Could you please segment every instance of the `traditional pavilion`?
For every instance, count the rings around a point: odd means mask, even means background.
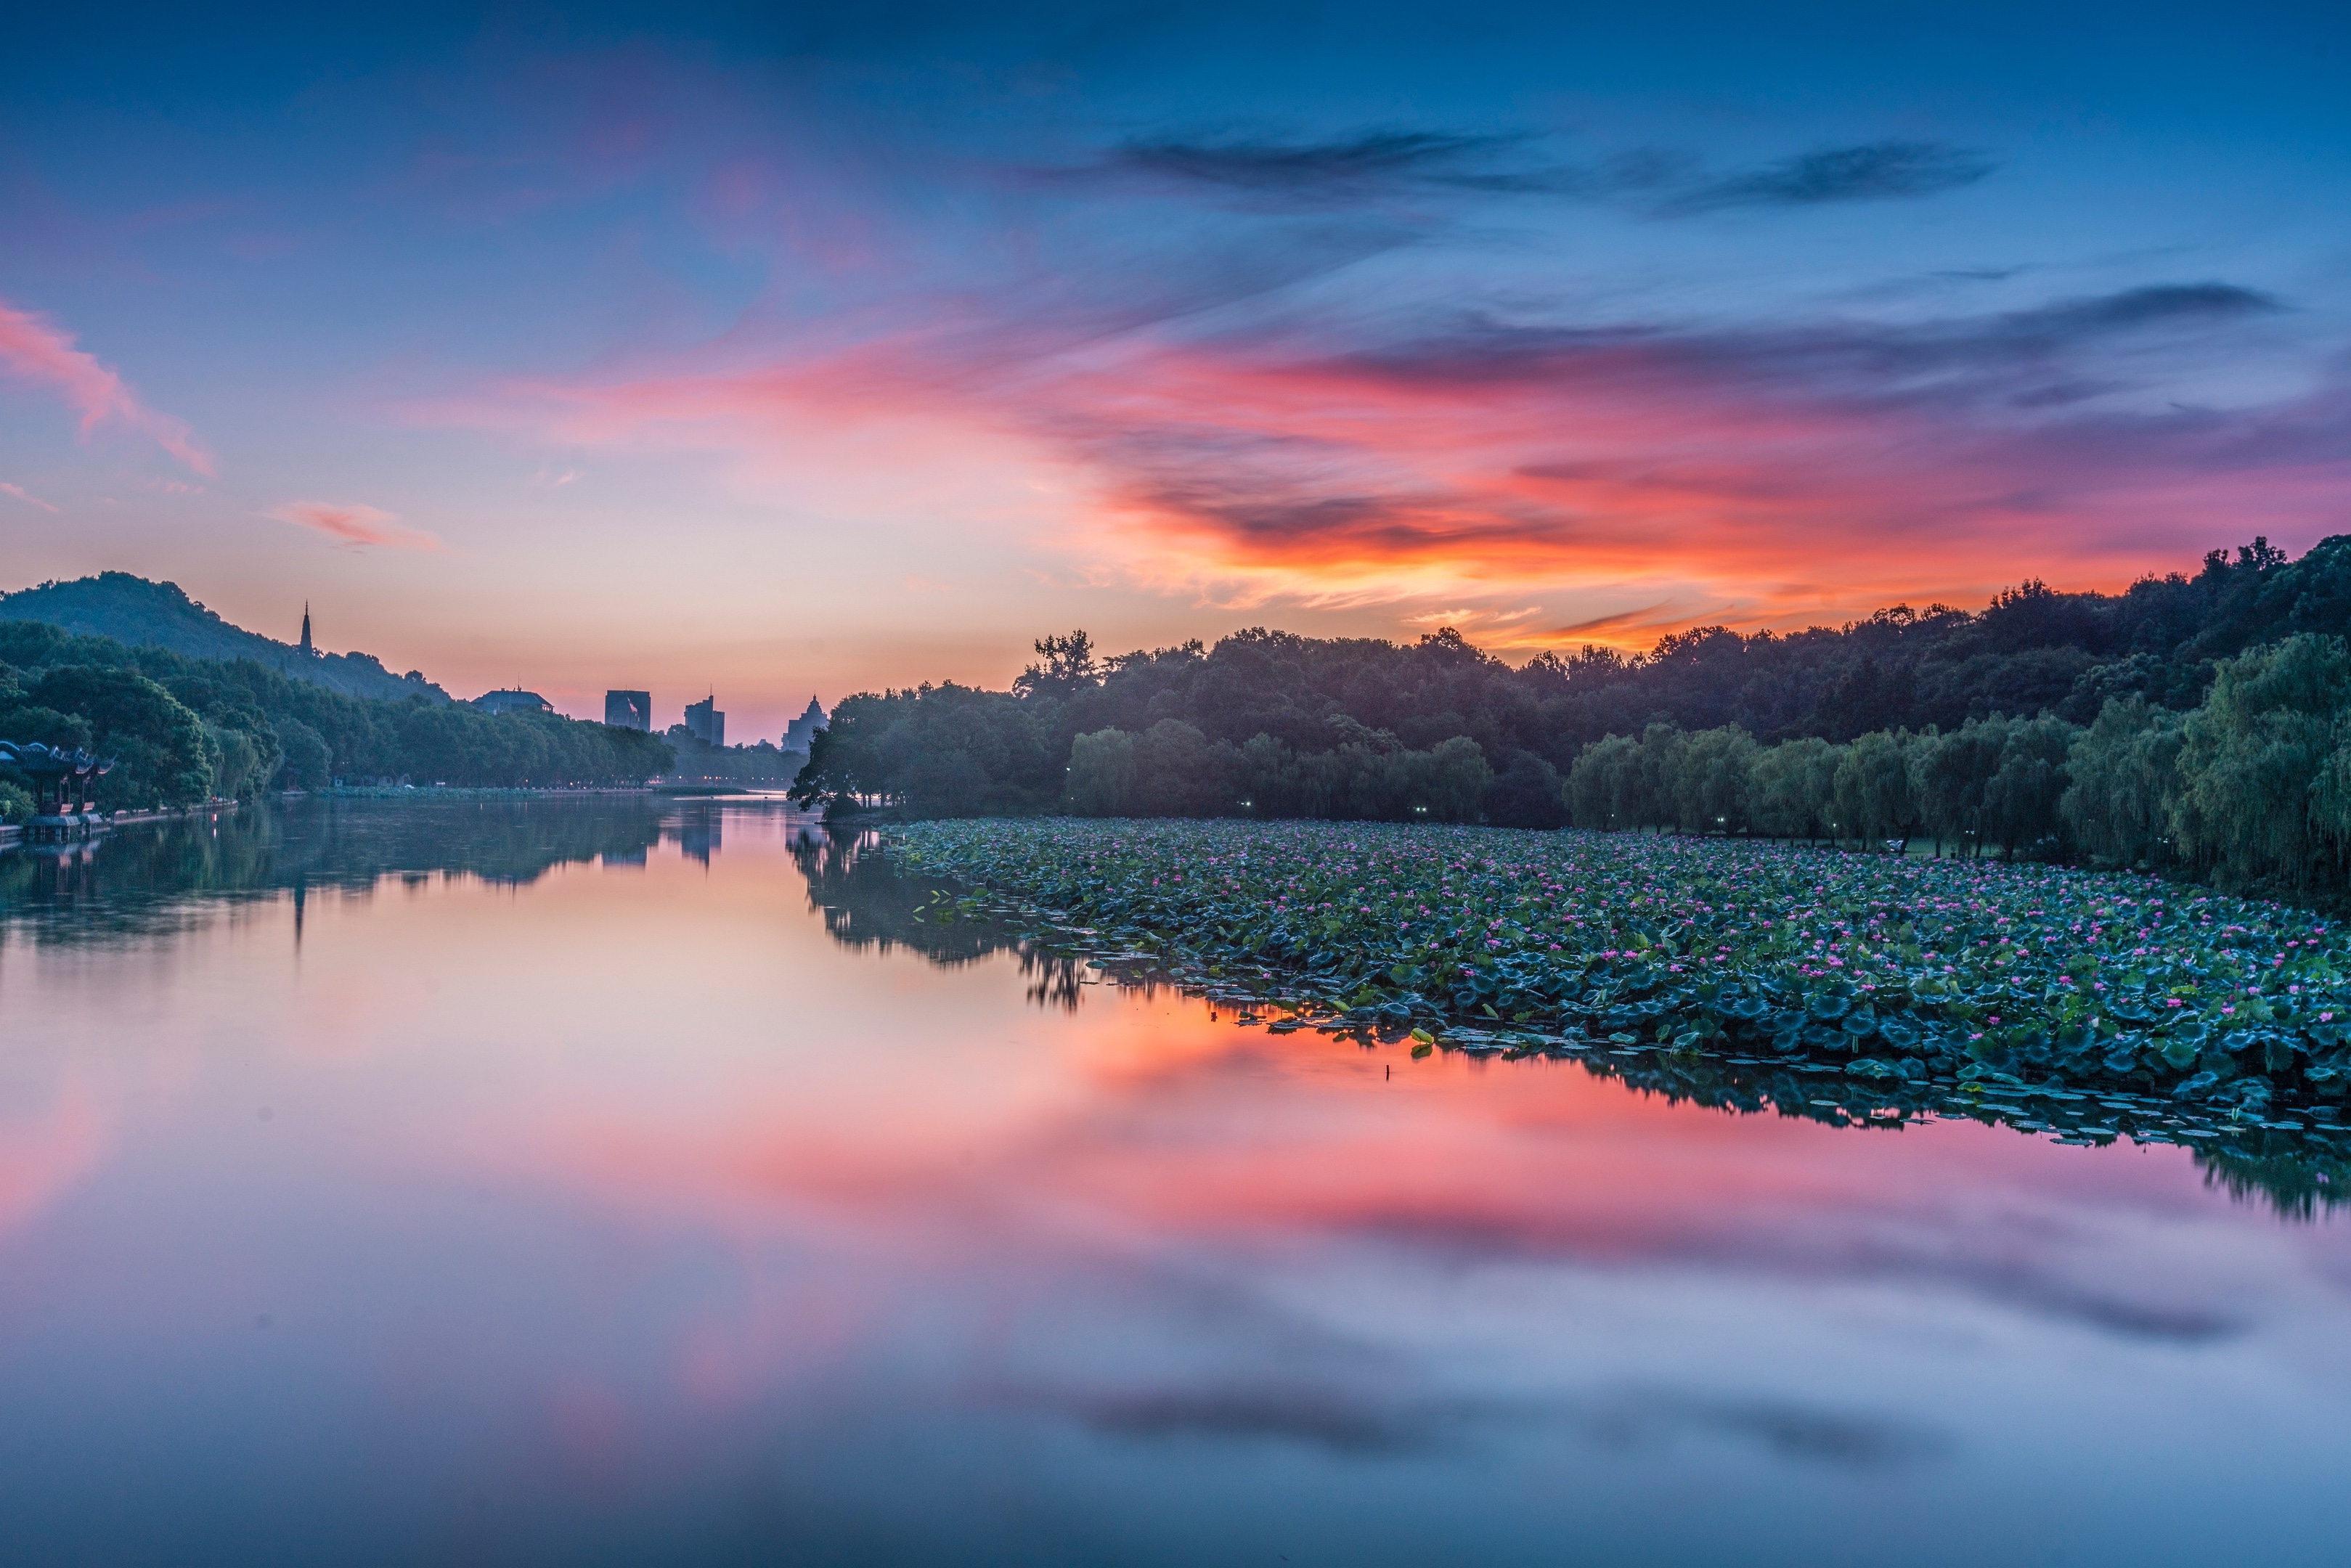
[[[26,837],[31,842],[60,842],[87,836],[102,824],[95,810],[94,793],[97,779],[113,768],[113,759],[101,760],[87,751],[0,740],[0,764],[14,768],[32,780],[36,810],[26,825]]]

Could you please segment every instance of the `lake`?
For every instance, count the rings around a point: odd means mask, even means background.
[[[2179,1146],[2074,1146],[1963,1120],[1876,1129],[1673,1103],[1565,1061],[1487,1060],[1236,1026],[1231,1010],[1039,952],[989,925],[915,921],[918,888],[773,803],[314,801],[0,858],[0,1558],[11,1563],[1862,1563],[2340,1562],[2351,1531],[2351,1228],[2214,1184]]]

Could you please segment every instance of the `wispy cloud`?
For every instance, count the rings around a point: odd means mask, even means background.
[[[1610,202],[1655,217],[1675,217],[1734,207],[1792,208],[1925,197],[1970,185],[1995,172],[1997,162],[1976,151],[1935,142],[1893,140],[1824,148],[1744,169],[1713,170],[1690,152],[1652,148],[1585,161],[1546,155],[1545,138],[1531,132],[1478,132],[1390,128],[1317,140],[1240,136],[1131,139],[1093,162],[1045,174],[1049,182],[1117,182],[1175,192],[1195,190],[1238,198],[1248,204],[1305,207],[1382,203],[1404,196],[1550,196]]]
[[[1625,392],[1703,385],[1820,398],[1908,396],[1953,404],[1989,399],[2016,402],[2057,385],[2081,385],[2085,378],[2068,373],[2053,382],[2051,369],[2128,340],[2230,325],[2283,311],[2283,304],[2263,293],[2219,281],[2144,287],[2002,313],[1891,322],[1831,320],[1744,328],[1686,328],[1665,323],[1597,329],[1475,319],[1347,358],[1338,373],[1351,378],[1359,372],[1400,388],[1591,388],[1604,382]]]
[[[1669,206],[1685,212],[1737,206],[1802,206],[1928,196],[1974,183],[1991,174],[1997,164],[1979,152],[1932,142],[1886,141],[1813,152],[1699,183],[1675,199]]]
[[[1129,140],[1104,159],[1096,171],[1175,184],[1207,186],[1303,201],[1343,201],[1375,197],[1415,186],[1464,189],[1537,189],[1553,172],[1505,163],[1502,159],[1531,140],[1527,135],[1383,130],[1318,141],[1254,138]],[[1581,176],[1562,175],[1573,183]]]
[[[378,547],[428,550],[440,550],[442,542],[432,534],[403,527],[394,514],[364,504],[292,501],[267,511],[266,517],[313,529],[352,549]]]
[[[1581,637],[1596,637],[1605,633],[1668,629],[1686,622],[1686,616],[1674,613],[1669,604],[1660,602],[1589,619],[1552,629],[1551,638],[1560,641]]]
[[[50,502],[30,494],[21,486],[13,483],[0,482],[0,493],[5,493],[23,502],[48,512],[57,513],[60,509]]]
[[[145,407],[116,371],[77,346],[73,337],[47,318],[0,301],[0,371],[54,391],[79,413],[84,433],[114,420],[139,430],[200,475],[213,476],[213,457],[196,444],[184,422]]]
[[[1402,619],[1405,624],[1435,628],[1451,627],[1467,632],[1472,629],[1486,632],[1515,626],[1541,614],[1541,606],[1527,606],[1512,610],[1457,606],[1406,615]]]

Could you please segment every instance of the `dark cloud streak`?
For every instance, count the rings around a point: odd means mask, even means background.
[[[1525,142],[1523,135],[1487,135],[1391,131],[1370,132],[1350,139],[1316,142],[1231,140],[1223,141],[1132,141],[1119,147],[1109,161],[1113,168],[1174,181],[1301,197],[1347,196],[1417,183],[1475,183],[1479,188],[1515,188],[1496,183],[1531,178],[1524,173],[1483,173],[1462,167]]]
[[[1802,207],[1833,204],[1924,197],[1975,183],[1990,175],[1997,165],[1979,153],[1935,143],[1891,141],[1816,151],[1703,184],[1671,202],[1669,211],[1690,213],[1733,207]]]
[[[1370,1397],[1360,1388],[1270,1378],[1238,1385],[1216,1383],[1107,1390],[1008,1393],[1008,1401],[1062,1414],[1098,1432],[1131,1439],[1289,1443],[1346,1457],[1479,1451],[1499,1443],[1521,1443],[1550,1429],[1611,1450],[1704,1436],[1757,1448],[1775,1458],[1855,1471],[1880,1471],[1944,1458],[1955,1446],[1946,1430],[1896,1417],[1761,1396],[1732,1398],[1659,1388],[1568,1391],[1506,1399],[1470,1396]]]
[[[1901,323],[1836,321],[1783,327],[1714,329],[1644,326],[1591,329],[1475,321],[1450,332],[1334,361],[1336,370],[1421,387],[1539,384],[1568,379],[1636,386],[1699,385],[1750,392],[1778,390],[1828,400],[1925,394],[1941,402],[2043,400],[2053,385],[2074,394],[2086,390],[2079,380],[2048,381],[2051,365],[2132,336],[2210,328],[2280,312],[2285,307],[2269,295],[2220,282],[2149,286],[2011,312]]]
[[[1628,204],[1654,217],[1677,217],[1736,207],[1800,207],[1928,196],[1976,183],[1991,174],[1997,164],[1980,153],[1931,142],[1888,141],[1819,150],[1745,171],[1712,176],[1688,153],[1648,148],[1586,165],[1525,158],[1539,139],[1532,133],[1384,129],[1322,141],[1257,138],[1129,140],[1096,163],[1045,176],[1062,181],[1132,180],[1165,187],[1215,190],[1257,201],[1296,205],[1343,204],[1438,194],[1560,197]]]

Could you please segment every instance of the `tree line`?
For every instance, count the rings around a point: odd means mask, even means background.
[[[348,696],[247,660],[214,661],[71,632],[40,622],[0,622],[0,737],[89,749],[117,761],[97,788],[101,809],[144,809],[222,797],[249,797],[266,788],[319,788],[340,778],[505,787],[638,784],[666,770],[673,756],[665,743],[650,735],[542,714],[494,715],[424,697],[388,700]],[[0,815],[16,821],[30,809],[26,779],[0,768]]]
[[[1968,721],[1955,732],[1876,731],[1840,745],[1810,737],[1763,747],[1736,725],[1688,733],[1667,724],[1651,725],[1640,737],[1609,737],[1584,750],[1567,776],[1567,800],[1575,825],[1604,830],[1640,829],[1901,844],[1922,833],[1959,853],[1980,855],[1991,848],[2012,857],[2063,853],[2068,822],[2060,807],[2069,789],[2068,759],[2085,732],[2065,720],[2045,714],[2025,721],[1997,715]]]
[[[780,748],[774,741],[761,739],[752,743],[714,747],[695,735],[685,725],[677,723],[663,733],[674,758],[670,776],[680,784],[726,784],[778,789],[789,786],[808,759],[806,750]]]
[[[1928,834],[1960,852],[2048,856],[2203,872],[2237,885],[2314,886],[2342,875],[2314,784],[2333,733],[2308,693],[2290,722],[2267,694],[2289,677],[2261,674],[2281,657],[2309,685],[2351,623],[2351,536],[2335,536],[2293,560],[2263,540],[2206,555],[2198,572],[2147,577],[2121,593],[2062,592],[2029,580],[1975,612],[1897,606],[1843,627],[1782,634],[1700,627],[1634,656],[1593,645],[1512,666],[1447,629],[1409,644],[1246,629],[1220,641],[1102,657],[1083,631],[1047,637],[1008,692],[944,684],[846,697],[794,787],[805,801],[938,816],[1021,814],[1251,815],[1632,826],[1866,841]],[[2236,825],[2228,801],[2262,800],[2262,832]]]

